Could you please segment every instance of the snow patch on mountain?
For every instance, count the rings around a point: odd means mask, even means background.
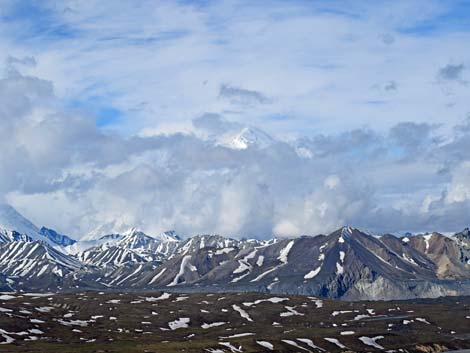
[[[321,270],[321,266],[311,271],[304,276],[304,279],[311,279],[315,277],[319,274]]]
[[[180,283],[180,280],[182,276],[184,276],[186,269],[188,269],[193,272],[197,271],[197,268],[190,264],[191,256],[192,255],[185,255],[181,261],[180,268],[178,273],[175,277],[172,282],[167,285],[168,287],[175,286]]]

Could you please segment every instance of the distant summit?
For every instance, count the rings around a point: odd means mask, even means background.
[[[273,138],[262,130],[252,127],[245,127],[239,131],[227,133],[218,138],[217,143],[219,145],[238,150],[244,150],[250,148],[265,148],[276,142]]]

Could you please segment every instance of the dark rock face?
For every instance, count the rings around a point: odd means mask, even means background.
[[[55,231],[55,230],[44,227],[40,228],[40,233],[57,245],[65,247],[73,244],[77,242],[76,241],[65,235],[60,234]]]

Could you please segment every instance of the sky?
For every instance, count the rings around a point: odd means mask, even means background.
[[[153,234],[172,229],[185,236],[212,232],[228,236],[263,238],[327,233],[346,224],[382,234],[427,231],[458,232],[470,223],[470,1],[399,0],[395,1],[203,1],[20,1],[0,0],[0,201],[10,204],[39,226],[45,225],[77,238],[136,227]]]

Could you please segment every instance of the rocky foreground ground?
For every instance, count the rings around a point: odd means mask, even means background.
[[[123,293],[82,292],[63,294],[0,293],[0,352],[127,352],[160,352],[164,353],[179,352],[361,352],[385,351],[390,352],[439,352],[458,349],[470,348],[470,297],[450,297],[437,299],[379,302],[355,302],[335,301],[303,296],[278,296],[253,293],[202,294],[150,293]]]

